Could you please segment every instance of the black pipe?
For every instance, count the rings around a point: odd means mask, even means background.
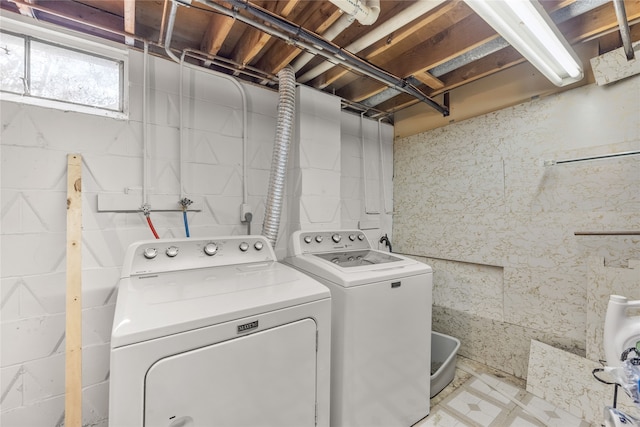
[[[238,11],[226,8],[210,0],[196,0],[218,11],[256,28],[269,33],[288,42],[293,42],[299,46],[322,56],[326,59],[340,62],[350,68],[360,71],[386,85],[406,93],[427,104],[441,113],[445,117],[449,115],[449,108],[441,105],[406,80],[398,77],[362,59],[350,52],[308,30],[269,11],[259,7],[245,0],[227,0],[237,9],[243,9],[248,13],[290,34],[292,37],[284,35],[277,31],[270,30],[250,19],[238,13]],[[186,4],[191,0],[177,0]],[[301,43],[296,38],[300,39],[305,43]]]

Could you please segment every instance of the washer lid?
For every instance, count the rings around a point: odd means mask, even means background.
[[[276,310],[323,299],[330,298],[329,290],[318,282],[302,273],[280,263],[271,261],[267,262],[127,277],[120,280],[111,341],[112,348],[127,345]]]
[[[352,268],[364,266],[371,266],[375,265],[402,261],[400,258],[385,252],[370,250],[355,250],[357,251],[338,252],[334,252],[314,254],[315,256],[335,264],[343,268]]]
[[[370,284],[378,282],[423,274],[433,273],[431,267],[425,264],[395,253],[384,252],[373,250],[368,250],[368,259],[378,259],[376,263],[362,262],[363,258],[357,259],[362,255],[362,251],[329,252],[324,254],[313,254],[307,253],[285,258],[284,262],[315,277],[329,281],[344,287],[349,287]],[[347,259],[343,264],[340,259]]]

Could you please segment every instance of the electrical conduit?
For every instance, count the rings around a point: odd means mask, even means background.
[[[273,150],[271,170],[262,233],[270,243],[275,249],[278,235],[284,192],[288,154],[290,143],[292,138],[293,124],[295,116],[295,74],[291,67],[287,66],[278,73],[279,83],[279,99],[275,141]]]
[[[197,71],[203,71],[202,68],[193,66],[185,61],[186,55],[198,54],[202,54],[192,49],[187,49],[183,50],[180,59],[172,53],[170,47],[177,12],[178,2],[174,0],[170,11],[167,25],[166,36],[164,42],[164,47],[166,52],[169,57],[179,64],[180,69],[179,72],[180,85],[179,90],[179,135],[180,157],[179,161],[180,173],[180,202],[183,206],[183,214],[186,215],[185,201],[188,201],[187,207],[191,204],[190,200],[186,198],[184,190],[184,169],[183,165],[184,151],[184,111],[183,88],[183,73],[185,66]],[[243,204],[248,204],[247,163],[248,140],[247,107],[246,93],[243,86],[235,78],[223,73],[207,69],[208,73],[225,79],[232,83],[238,90],[241,96],[242,110],[242,168]],[[185,220],[185,232],[189,238],[188,225]]]
[[[143,81],[142,88],[143,92],[142,97],[142,128],[143,150],[142,156],[143,158],[143,168],[142,203],[141,209],[146,219],[147,223],[152,233],[156,239],[160,238],[154,227],[150,217],[150,205],[148,202],[147,180],[148,158],[148,138],[147,97],[147,89],[148,61],[148,44],[145,40],[144,44],[143,61]]]

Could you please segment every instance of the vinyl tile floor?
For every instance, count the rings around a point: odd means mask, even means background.
[[[591,427],[590,423],[582,420],[526,391],[525,381],[458,355],[454,380],[437,395],[432,398],[430,415],[417,423],[412,427],[572,427]]]

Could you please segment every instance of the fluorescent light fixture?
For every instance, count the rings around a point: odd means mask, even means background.
[[[579,81],[584,77],[581,61],[540,4],[537,0],[464,0],[467,4],[521,54],[556,86],[564,86]]]

